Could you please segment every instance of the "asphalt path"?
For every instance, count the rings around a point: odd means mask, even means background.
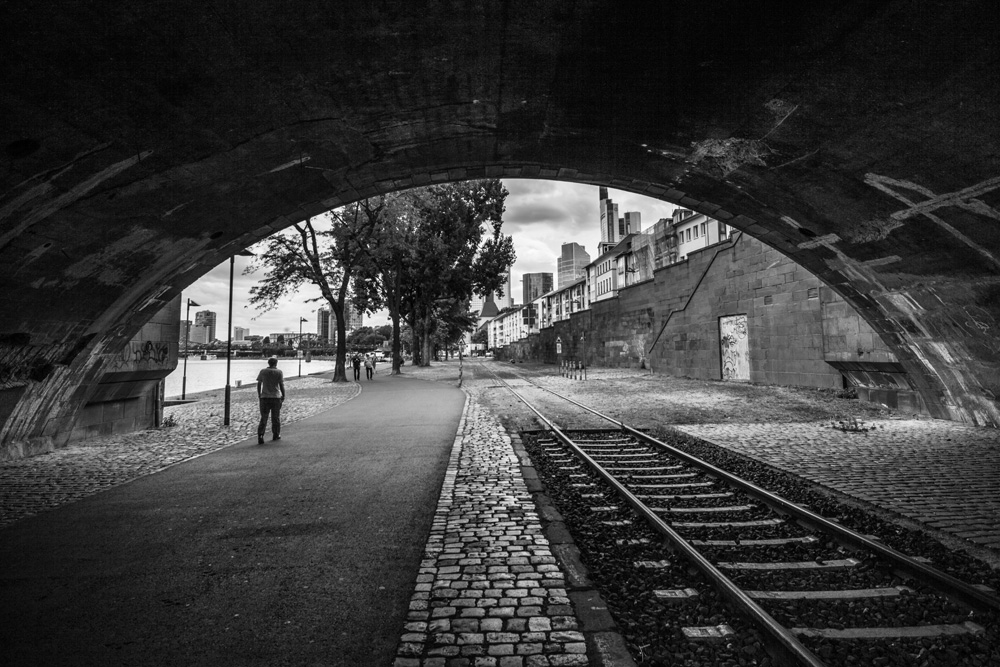
[[[0,532],[0,665],[240,665],[391,665],[466,396],[453,385],[379,375],[372,382],[362,380],[362,394],[341,406],[283,428],[281,441],[257,445],[255,438],[17,523]],[[289,402],[294,400],[294,385],[289,386]]]

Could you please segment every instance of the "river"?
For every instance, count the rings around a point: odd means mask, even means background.
[[[187,394],[216,389],[224,388],[226,383],[226,359],[214,359],[202,360],[193,354],[188,360],[186,390]],[[230,384],[236,388],[238,381],[245,385],[255,383],[258,371],[266,366],[266,359],[233,359],[231,363]],[[178,360],[178,365],[175,371],[165,379],[165,397],[170,398],[179,397],[182,392],[182,378],[184,374],[184,358]],[[332,370],[335,366],[335,361],[331,359],[315,359],[310,362],[302,361],[301,372],[303,376],[310,374]],[[282,370],[286,378],[296,377],[299,372],[299,362],[296,358],[279,359],[278,368]]]

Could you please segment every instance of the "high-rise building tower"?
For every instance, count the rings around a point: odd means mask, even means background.
[[[641,232],[641,213],[633,211],[634,212],[626,212],[621,221],[620,230],[621,234],[618,240],[620,240],[629,234],[635,234]]]
[[[508,268],[504,282],[501,288],[504,296],[500,297],[499,292],[494,294],[488,299],[477,294],[473,294],[470,300],[469,310],[478,317],[487,303],[492,302],[499,309],[513,305],[513,299],[511,291],[511,269]]]
[[[527,273],[523,275],[523,286],[522,284],[523,298],[522,303],[526,305],[530,304],[533,300],[553,290],[553,274],[541,272],[539,273]]]
[[[204,311],[196,312],[196,317],[194,323],[196,327],[200,326],[205,327],[206,331],[204,332],[207,337],[206,343],[214,341],[216,338],[216,313],[211,311]]]
[[[500,309],[513,306],[514,302],[512,291],[511,279],[512,275],[511,268],[508,268],[506,273],[505,280],[501,288],[503,294],[501,297],[499,293],[495,296],[495,302]]]
[[[585,275],[585,268],[591,261],[590,256],[581,245],[573,242],[562,244],[561,255],[557,261],[558,288],[562,288],[577,279]]]
[[[335,330],[335,322],[332,316],[332,311],[327,308],[321,308],[316,311],[317,336],[320,341],[326,343],[330,343],[333,339],[333,333]]]
[[[348,333],[364,326],[364,317],[362,312],[355,309],[349,297],[345,297],[345,326]]]
[[[233,332],[233,341],[243,341],[247,338],[245,337],[250,334],[250,329],[242,327],[234,327]]]
[[[604,252],[605,246],[612,247],[620,240],[618,232],[618,226],[619,222],[618,213],[618,205],[608,198],[608,191],[606,187],[599,187],[599,196],[600,231],[601,237],[599,254]]]

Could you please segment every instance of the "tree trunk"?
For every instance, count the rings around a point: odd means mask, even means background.
[[[345,359],[346,361],[346,326],[343,304],[335,305],[331,302],[331,306],[336,318],[337,340],[335,368],[334,373],[333,382],[347,382]]]
[[[392,334],[391,357],[392,366],[391,375],[397,375],[401,374],[401,351],[400,304],[400,287],[399,283],[401,270],[394,271],[391,281],[392,285],[389,291],[388,305],[392,324]]]
[[[411,349],[413,358],[412,362],[414,366],[422,366],[422,343],[418,329],[417,322],[417,317],[414,308],[409,315],[409,320],[411,331]]]
[[[422,341],[423,349],[421,366],[430,366],[431,359],[433,355],[433,337],[431,333],[432,320],[433,315],[429,308],[422,318]]]

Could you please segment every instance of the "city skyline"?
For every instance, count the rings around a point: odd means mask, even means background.
[[[595,259],[600,238],[599,187],[556,181],[518,179],[503,179],[510,194],[506,201],[503,232],[513,237],[517,259],[512,268],[511,292],[516,302],[520,302],[523,275],[527,273],[557,273],[557,262],[563,242],[579,242]],[[316,310],[327,306],[323,301],[304,303],[305,299],[320,295],[317,287],[306,287],[275,310],[260,315],[247,306],[250,289],[259,278],[242,274],[252,258],[236,256],[233,292],[233,324],[255,332],[297,331],[300,316],[308,319],[307,330],[316,331]],[[193,299],[202,309],[215,311],[218,315],[216,336],[225,340],[229,282],[229,261],[228,259],[186,289],[182,297]],[[622,211],[639,211],[647,226],[663,217],[669,217],[677,205],[623,191],[609,189],[609,195]],[[365,316],[365,325],[376,327],[387,323],[387,313]]]

